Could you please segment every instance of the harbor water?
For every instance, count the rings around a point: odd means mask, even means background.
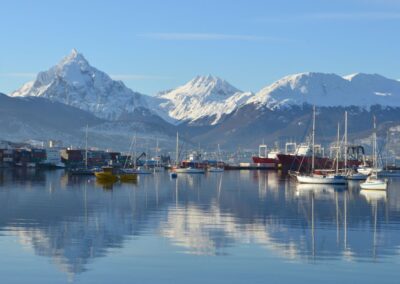
[[[222,173],[182,174],[172,180],[167,172],[160,172],[149,175],[141,175],[136,182],[99,184],[94,177],[70,176],[62,170],[44,171],[29,169],[0,171],[0,269],[1,283],[242,283],[399,283],[400,247],[400,178],[390,178],[388,191],[361,191],[357,182],[351,182],[348,186],[310,185],[299,185],[277,171],[226,171]]]

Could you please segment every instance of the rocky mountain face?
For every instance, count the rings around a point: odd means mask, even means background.
[[[116,121],[107,120],[99,118],[91,113],[62,103],[50,101],[49,99],[37,97],[10,97],[0,93],[0,140],[4,140],[20,142],[28,140],[46,141],[50,139],[63,141],[65,146],[72,145],[78,147],[83,147],[85,143],[85,132],[86,126],[88,126],[89,146],[116,150],[128,150],[133,134],[138,135],[138,147],[142,149],[150,146],[145,144],[152,143],[157,137],[161,147],[165,147],[172,148],[174,143],[175,128],[157,116],[151,113],[147,110],[141,109],[127,115]]]
[[[210,127],[196,126],[189,127],[185,125],[180,126],[182,133],[186,131],[186,135],[192,135],[199,143],[219,144],[225,148],[234,149],[239,147],[244,148],[251,149],[255,148],[264,141],[272,146],[277,142],[282,146],[287,142],[292,141],[303,142],[310,132],[311,126],[312,107],[310,104],[296,105],[286,108],[281,108],[271,109],[267,107],[260,107],[254,104],[250,104],[241,107],[232,113],[221,118],[221,123]],[[344,123],[344,112],[348,110],[349,116],[348,130],[349,132],[349,141],[355,141],[363,137],[369,137],[372,130],[372,119],[375,114],[379,123],[379,135],[386,138],[386,132],[389,128],[400,124],[400,107],[383,107],[379,105],[374,105],[367,109],[362,107],[353,106],[345,107],[340,106],[328,107],[317,107],[316,138],[318,143],[330,143],[336,139],[337,124],[340,123],[343,135]]]

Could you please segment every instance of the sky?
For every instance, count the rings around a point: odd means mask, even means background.
[[[393,79],[400,79],[400,0],[281,0],[277,1],[261,0],[157,0],[130,1],[72,0],[65,1],[43,0],[0,0],[1,13],[0,20],[0,91],[7,94],[17,89],[25,82],[33,80],[38,72],[46,70],[58,62],[75,48],[87,58],[91,65],[122,81],[133,90],[152,95],[158,91],[174,88],[183,84],[197,75],[210,74],[221,77],[243,91],[257,91],[286,75],[307,71],[334,73],[345,75],[358,72],[377,73]]]

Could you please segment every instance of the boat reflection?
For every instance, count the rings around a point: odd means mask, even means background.
[[[386,190],[360,190],[360,195],[364,196],[369,203],[375,203],[380,200],[386,201],[387,195],[387,194]]]
[[[312,193],[315,198],[318,199],[334,199],[335,195],[335,192],[342,191],[346,190],[346,187],[343,185],[321,184],[303,184],[297,183],[296,186],[296,195],[299,196],[307,196],[311,194]]]
[[[396,188],[390,187],[387,197],[381,193],[350,191],[338,186],[326,185],[296,185],[274,172],[261,172],[255,175],[227,171],[220,175],[197,176],[183,175],[171,181],[167,172],[153,176],[140,177],[134,191],[131,184],[117,183],[110,185],[99,184],[90,179],[65,180],[61,172],[47,172],[38,184],[19,176],[12,178],[9,173],[3,173],[0,188],[0,228],[3,233],[16,237],[25,246],[32,247],[36,254],[49,257],[62,270],[70,274],[83,273],[87,268],[87,264],[99,257],[107,256],[110,248],[124,248],[129,243],[134,246],[136,241],[131,236],[167,238],[177,252],[207,255],[223,255],[235,253],[231,248],[243,244],[251,244],[262,248],[265,253],[294,261],[325,261],[341,259],[356,261],[376,261],[383,257],[388,258],[399,253],[396,249],[400,246],[400,231],[396,229],[400,222],[400,201]],[[371,216],[371,206],[375,217],[370,224],[366,224],[366,216]],[[374,249],[370,243],[375,238]],[[103,192],[99,187],[109,191]]]

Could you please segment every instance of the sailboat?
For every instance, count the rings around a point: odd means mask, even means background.
[[[164,166],[163,168],[160,163],[159,150],[160,150],[159,147],[159,142],[157,138],[156,140],[156,147],[155,151],[156,155],[155,154],[156,164],[155,163],[154,167],[153,171],[156,172],[160,172],[164,170]]]
[[[366,181],[360,184],[361,189],[380,190],[386,190],[387,188],[387,180],[379,179],[377,175],[378,174],[377,165],[377,144],[376,123],[376,119],[374,115],[374,121],[373,126],[374,128],[372,145],[373,147],[373,167],[371,173],[368,177]]]
[[[143,166],[140,166],[136,168],[136,173],[139,174],[146,175],[151,174],[154,172],[149,168],[147,158],[149,154],[148,143],[147,139],[146,142],[145,155],[146,159]]]
[[[208,171],[209,172],[224,172],[224,168],[218,166],[218,162],[221,161],[220,145],[218,143],[218,153],[217,162],[217,166],[213,167],[215,166],[209,168]]]
[[[307,174],[298,174],[296,175],[297,181],[300,183],[311,184],[345,184],[346,182],[344,176],[338,174],[338,165],[336,168],[336,173],[334,174],[326,173],[328,174],[318,174],[314,173],[315,167],[315,105],[313,108],[313,112],[312,135],[312,151],[311,170],[310,174],[306,175]],[[338,156],[338,151],[337,153],[337,158]]]
[[[94,171],[93,170],[88,168],[88,125],[86,125],[85,138],[85,153],[84,160],[85,166],[83,167],[71,169],[69,172],[69,174],[74,175],[93,175],[94,173]]]
[[[128,159],[132,160],[132,148],[134,144],[135,142],[136,144],[136,134],[135,134],[132,139],[129,149],[128,155],[125,161],[123,168],[119,169],[118,174],[118,179],[119,177],[120,181],[125,182],[137,181],[137,175],[134,168],[129,168],[128,165]]]
[[[356,170],[349,168],[348,170],[348,155],[347,157],[348,151],[348,114],[346,110],[345,112],[345,122],[344,147],[345,151],[344,152],[344,168],[347,181],[348,180],[365,180],[367,177],[367,175],[357,170]]]
[[[201,174],[205,173],[204,169],[194,168],[190,167],[184,168],[180,168],[179,157],[179,135],[177,131],[176,142],[176,166],[173,171],[176,173],[196,174]]]

